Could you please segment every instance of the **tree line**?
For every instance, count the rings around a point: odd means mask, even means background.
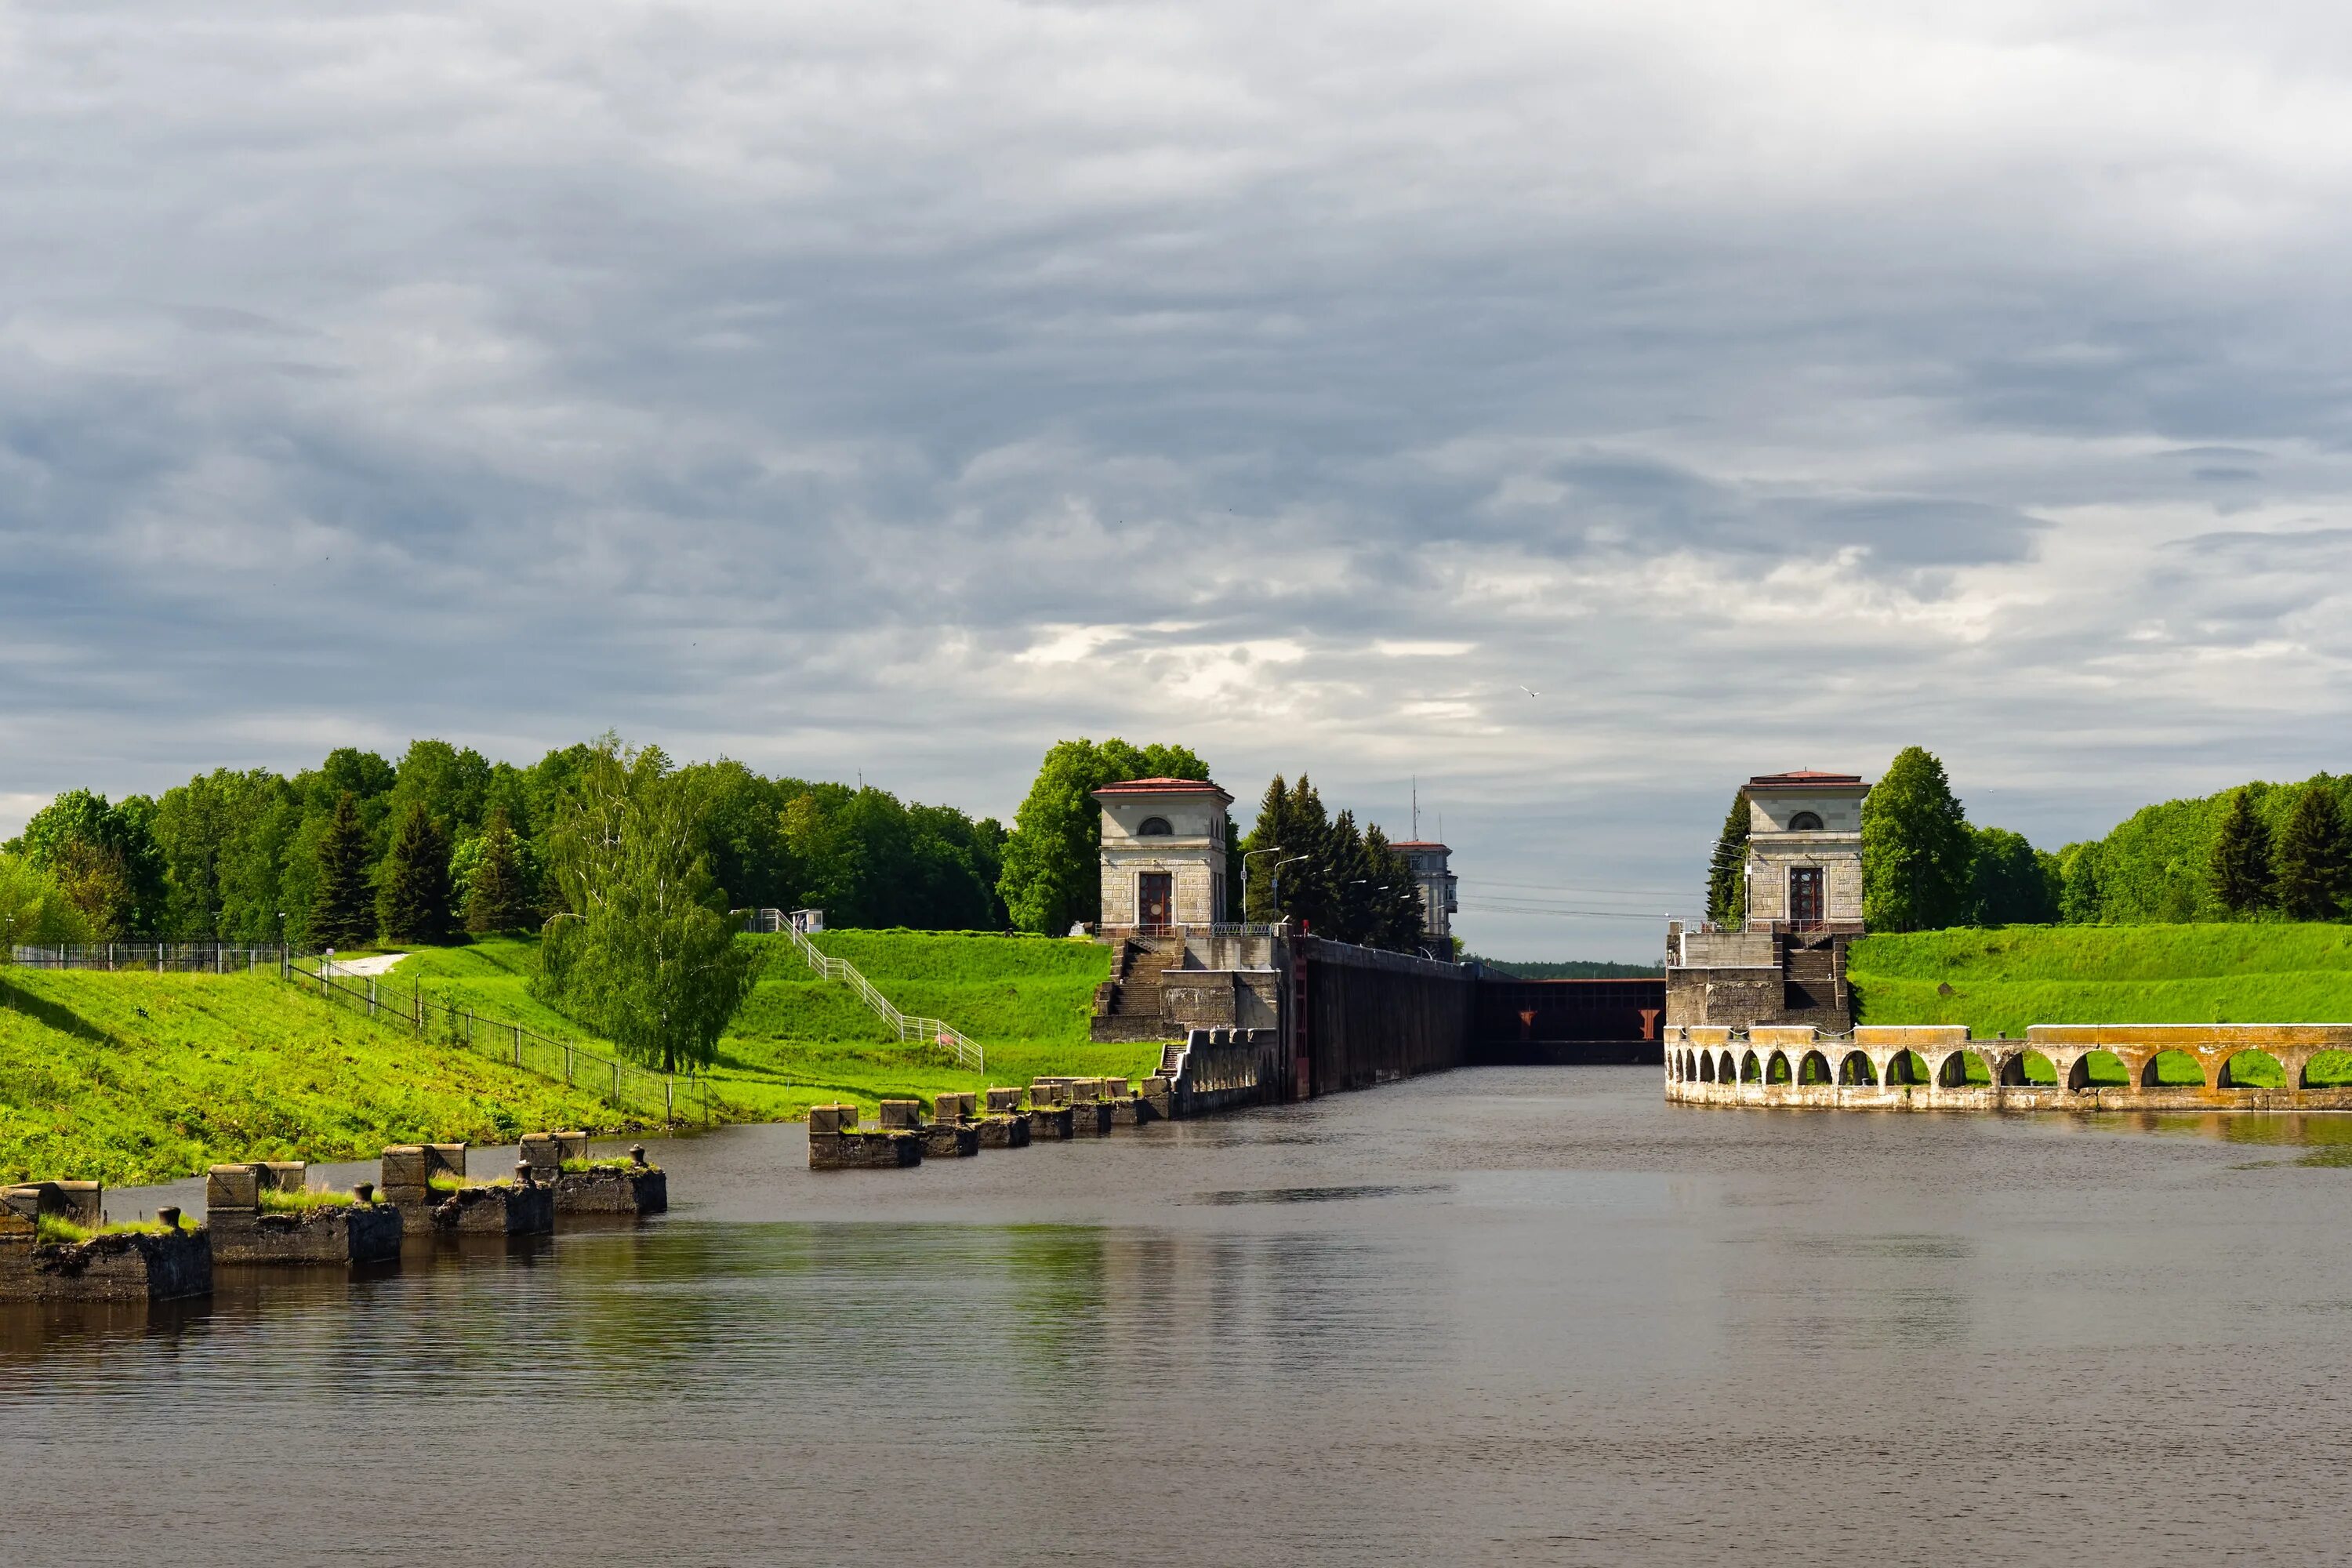
[[[2206,797],[2147,806],[2101,839],[2070,844],[2055,853],[2037,848],[2017,832],[1970,824],[1939,759],[1916,745],[1900,752],[1864,799],[1862,823],[1865,926],[1889,931],[2031,923],[2176,923],[2250,919],[2340,920],[2352,913],[2352,780],[2322,773],[2299,784],[2249,784]],[[1723,926],[1743,924],[1749,813],[1745,790],[1735,795],[1708,868],[1708,919]]]
[[[1410,952],[1422,936],[1422,912],[1415,879],[1377,825],[1359,825],[1351,809],[1332,816],[1307,774],[1291,784],[1278,775],[1268,784],[1248,835],[1226,817],[1227,868],[1225,921],[1271,922],[1288,918],[1335,940]],[[1207,764],[1189,748],[1167,742],[1137,746],[1117,738],[1063,740],[1048,750],[1017,814],[1004,849],[999,893],[1014,926],[1050,935],[1099,921],[1101,809],[1090,795],[1107,784],[1139,778],[1210,779]]]
[[[551,750],[536,763],[521,767],[436,740],[414,741],[396,763],[373,752],[344,747],[289,778],[267,770],[215,770],[154,796],[108,797],[81,788],[61,793],[0,850],[0,920],[12,942],[200,941],[350,946],[383,937],[433,942],[457,933],[534,927],[572,905],[551,858],[562,804],[586,788],[617,739]],[[646,764],[676,788],[715,892],[737,907],[822,907],[837,924],[1000,930],[1006,918],[996,890],[1006,837],[998,823],[942,806],[904,802],[883,789],[762,774],[731,759],[675,766],[656,748],[646,749]]]

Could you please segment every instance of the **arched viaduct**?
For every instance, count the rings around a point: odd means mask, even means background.
[[[2352,1053],[2352,1025],[2033,1026],[2023,1038],[1973,1039],[1965,1026],[1858,1026],[1848,1036],[1822,1035],[1810,1027],[1758,1026],[1744,1032],[1723,1026],[1675,1026],[1665,1032],[1665,1094],[1670,1100],[1716,1105],[1928,1110],[2156,1109],[2352,1110],[2352,1086],[2309,1082],[2312,1061],[2327,1053]],[[2030,1058],[2039,1057],[2056,1081],[2037,1083]]]

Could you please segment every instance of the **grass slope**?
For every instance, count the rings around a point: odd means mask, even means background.
[[[849,960],[903,1012],[942,1019],[981,1043],[988,1055],[985,1072],[964,1071],[935,1047],[900,1041],[845,984],[821,980],[782,936],[742,937],[759,954],[758,982],[719,1042],[709,1077],[718,1105],[732,1120],[798,1119],[813,1104],[935,1095],[942,1091],[1021,1084],[1045,1074],[1141,1076],[1159,1061],[1156,1045],[1097,1045],[1087,1037],[1093,992],[1108,975],[1110,950],[1090,942],[977,933],[894,931],[829,931],[817,940],[823,952]],[[607,1052],[612,1047],[530,995],[527,984],[537,962],[535,939],[484,938],[466,947],[419,951],[395,967],[390,984],[415,982],[431,995]]]
[[[116,1185],[189,1175],[214,1163],[257,1158],[343,1160],[371,1157],[387,1143],[431,1138],[490,1143],[551,1126],[612,1127],[614,1115],[592,1097],[459,1050],[428,1044],[313,997],[270,976],[45,972],[0,967],[0,1179],[95,1179]]]
[[[2151,1023],[2352,1023],[2352,928],[2326,924],[2233,923],[2174,925],[2021,927],[1868,936],[1853,943],[1847,965],[1861,1022],[1872,1024],[1967,1024],[1977,1036],[2021,1036],[2032,1024]]]

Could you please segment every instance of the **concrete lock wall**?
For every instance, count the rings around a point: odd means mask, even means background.
[[[2325,1051],[2352,1051],[2352,1025],[2106,1025],[2032,1026],[2024,1038],[1976,1039],[1959,1026],[1859,1026],[1849,1036],[1821,1035],[1803,1027],[1674,1026],[1666,1034],[1664,1087],[1667,1099],[1690,1104],[1859,1109],[1990,1110],[2352,1110],[2352,1086],[2312,1086],[2305,1080],[2311,1060]],[[2270,1057],[2285,1074],[2284,1088],[2254,1088],[2234,1082],[2231,1064],[2252,1051]],[[2197,1067],[2200,1083],[2158,1083],[2157,1058],[2169,1051]],[[2094,1052],[2105,1052],[2120,1062],[2130,1081],[2123,1085],[2093,1085],[2087,1066]],[[2027,1082],[2023,1062],[2030,1052],[2048,1059],[2058,1079],[2054,1085]],[[1966,1082],[1968,1058],[1975,1058],[1989,1083]]]
[[[1456,964],[1305,938],[1297,942],[1298,960],[1306,966],[1303,1055],[1307,1064],[1307,1093],[1318,1094],[1360,1089],[1414,1075],[1462,1066],[1469,1059],[1475,1014],[1475,981],[1468,970]]]

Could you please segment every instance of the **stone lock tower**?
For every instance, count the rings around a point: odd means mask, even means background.
[[[1667,1025],[1810,1025],[1825,1032],[1843,1033],[1853,1028],[1853,1005],[1845,983],[1845,945],[1864,930],[1860,807],[1869,787],[1859,775],[1804,770],[1748,779],[1749,837],[1745,876],[1747,918],[1742,929],[1685,931],[1678,921],[1668,927]]]

